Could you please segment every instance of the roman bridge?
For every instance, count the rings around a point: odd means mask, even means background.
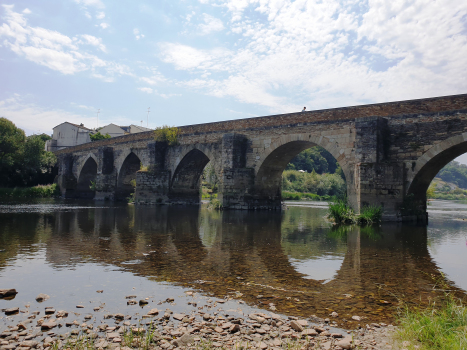
[[[174,146],[155,141],[153,132],[134,134],[93,142],[57,151],[59,167],[58,183],[63,196],[70,198],[84,197],[99,200],[123,200],[135,191],[135,204],[200,204],[200,177],[205,167],[210,161],[219,181],[218,198],[224,209],[281,210],[281,175],[287,164],[301,151],[318,145],[330,152],[340,164],[346,179],[348,200],[356,211],[366,205],[383,205],[385,220],[400,220],[417,217],[426,219],[426,191],[432,179],[446,164],[467,151],[467,95],[460,95],[285,114],[180,127],[179,144]]]

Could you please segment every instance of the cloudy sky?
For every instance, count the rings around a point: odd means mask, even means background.
[[[467,93],[467,1],[463,0],[324,0],[135,0],[0,0],[0,115],[11,120],[28,133],[51,133],[54,126],[66,120],[96,128],[98,108],[100,126],[110,123],[146,125],[147,111],[150,106],[149,126],[191,124],[299,111],[306,105],[308,110]]]

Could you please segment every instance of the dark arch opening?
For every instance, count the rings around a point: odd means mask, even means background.
[[[263,200],[268,207],[272,205],[279,206],[282,200],[283,174],[289,163],[295,158],[303,152],[312,148],[317,147],[317,145],[308,141],[292,141],[277,148],[267,156],[260,168],[256,176],[256,195]],[[323,191],[319,188],[316,193],[311,188],[314,186],[308,186],[310,189],[306,190],[306,188],[293,187],[291,191],[297,191],[297,193],[310,192],[322,196],[337,195],[341,193],[327,191]],[[343,180],[344,189],[342,194],[346,194],[345,182],[345,178],[340,167],[333,165],[332,170],[340,169],[339,178]],[[337,164],[337,160],[328,152],[324,149],[320,148],[321,152],[325,152],[328,159]],[[301,173],[308,173],[311,169],[293,169]],[[326,180],[333,181],[328,174]],[[315,177],[322,177],[324,175],[314,174]],[[335,186],[332,182],[329,186]],[[327,173],[327,169],[322,173]]]
[[[116,200],[120,201],[124,201],[128,199],[135,191],[136,172],[140,170],[141,166],[141,162],[139,158],[132,152],[127,156],[122,165],[119,172],[117,181]]]
[[[427,193],[431,183],[444,167],[461,155],[467,152],[467,142],[463,142],[453,146],[441,152],[428,161],[418,172],[411,183],[407,193],[408,196],[413,197],[413,199],[420,209],[426,211]]]
[[[194,149],[185,155],[177,167],[171,182],[170,191],[170,195],[174,203],[179,202],[185,204],[200,204],[200,178],[204,169],[209,162],[209,158],[200,150]]]
[[[93,199],[95,195],[95,183],[97,175],[97,163],[92,157],[88,158],[83,167],[79,176],[77,186],[77,197],[84,198]]]

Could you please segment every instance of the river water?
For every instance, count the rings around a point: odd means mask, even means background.
[[[334,311],[339,314],[339,326],[352,329],[358,323],[350,318],[356,315],[368,322],[391,322],[401,305],[425,305],[435,298],[442,298],[446,290],[454,291],[460,297],[466,297],[467,282],[467,204],[451,201],[432,201],[429,206],[429,225],[425,226],[390,223],[375,227],[336,227],[326,220],[326,203],[314,202],[287,203],[289,208],[283,212],[212,211],[204,207],[185,207],[169,206],[153,207],[122,205],[70,200],[39,200],[27,204],[9,203],[0,204],[0,289],[14,288],[19,292],[13,300],[0,299],[0,309],[15,307],[42,311],[47,306],[77,312],[70,317],[78,319],[99,305],[103,313],[145,314],[138,305],[127,305],[126,296],[134,295],[136,300],[148,298],[149,306],[165,309],[168,304],[159,305],[171,296],[177,298],[170,307],[172,311],[189,313],[193,309],[186,291],[195,291],[199,297],[198,306],[208,299],[227,301],[221,307],[238,313],[266,310],[281,314],[307,317],[314,315],[324,318]],[[0,331],[15,320],[0,314]],[[49,294],[51,298],[40,304],[34,300],[39,293]],[[76,305],[83,305],[84,309],[76,309]]]

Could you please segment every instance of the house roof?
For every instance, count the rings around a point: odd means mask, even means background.
[[[83,126],[85,125],[79,125],[72,123],[68,122],[64,122],[58,125],[53,128],[54,129],[61,125],[65,124],[69,124],[74,126],[78,128],[80,128],[86,130],[93,131],[95,130],[85,127]]]

